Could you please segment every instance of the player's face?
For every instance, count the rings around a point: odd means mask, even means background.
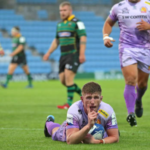
[[[97,112],[101,101],[102,101],[102,96],[98,93],[95,93],[91,94],[83,94],[83,96],[81,98],[83,103],[84,109],[87,114],[90,112],[94,111]]]
[[[133,3],[136,3],[142,0],[128,0]]]
[[[66,5],[64,6],[59,8],[60,12],[60,18],[63,20],[67,20],[70,15],[72,14],[72,10],[70,6]]]
[[[12,29],[11,32],[12,37],[16,36],[17,34],[17,32]]]

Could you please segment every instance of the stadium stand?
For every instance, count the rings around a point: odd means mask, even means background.
[[[17,3],[24,4],[45,4],[43,3],[49,4],[53,4],[57,3],[57,0],[17,0]]]
[[[81,11],[80,12],[74,11],[74,15],[75,14],[77,18],[81,19],[85,24],[87,32],[87,40],[86,57],[86,61],[82,66],[83,71],[86,72],[96,72],[103,71],[118,70],[120,71],[119,59],[118,50],[119,28],[116,27],[115,26],[111,35],[116,41],[114,44],[113,48],[109,49],[107,48],[103,45],[102,34],[102,28],[104,23],[104,19],[101,17],[97,17],[93,12]],[[55,36],[57,21],[26,21],[23,16],[19,15],[16,15],[14,11],[12,10],[0,10],[0,18],[1,22],[0,25],[0,29],[6,29],[9,33],[13,25],[14,26],[20,26],[23,36],[26,37],[27,42],[29,47],[32,47],[37,48],[36,49],[39,54],[43,54],[47,51],[49,47],[51,42]],[[37,56],[32,56],[31,52],[27,57],[28,59],[31,72],[32,73],[47,73],[51,71],[50,68],[50,64],[42,61],[41,57]],[[10,50],[11,48],[10,42],[11,43],[10,39],[5,38],[4,39],[0,33],[0,40],[5,50]],[[59,62],[60,52],[59,47],[50,57],[50,59]],[[0,67],[4,68],[8,68],[6,64],[0,64]],[[21,71],[19,68],[16,72],[16,73],[20,73]],[[6,69],[4,69],[3,73],[6,73]],[[28,50],[27,53],[29,53]]]
[[[46,10],[39,10],[37,13],[39,19],[48,19],[48,14]]]

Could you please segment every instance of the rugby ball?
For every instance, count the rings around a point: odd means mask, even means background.
[[[104,133],[105,132],[104,127],[100,124],[95,123],[93,127],[92,127],[88,133],[92,135],[95,139],[99,140],[103,139]]]

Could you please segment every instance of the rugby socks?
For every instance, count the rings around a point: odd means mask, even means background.
[[[141,89],[137,86],[136,85],[137,95],[136,100],[139,101],[141,101],[144,94],[147,89],[147,87],[145,87]]]
[[[55,123],[50,121],[51,122],[46,122],[46,127],[48,132],[52,137],[52,130],[57,127],[60,127],[60,124]]]
[[[32,78],[30,74],[27,75],[28,80],[30,87],[32,84]]]
[[[67,93],[68,99],[67,97],[67,102],[69,105],[70,107],[72,105],[74,93],[76,89],[77,88],[73,85],[71,86],[67,86]]]
[[[135,101],[136,99],[135,86],[127,85],[126,84],[124,92],[124,96],[126,104],[127,110],[128,110],[128,114],[133,113],[134,113]]]
[[[78,84],[74,84],[75,88],[75,92],[78,93],[81,97],[82,94],[81,89],[76,85]]]
[[[12,75],[11,74],[7,74],[5,85],[8,85],[9,81],[12,79]]]

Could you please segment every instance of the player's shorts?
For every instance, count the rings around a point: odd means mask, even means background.
[[[53,135],[52,138],[54,141],[59,141],[66,142],[66,126],[67,122],[65,121],[58,129]]]
[[[79,58],[79,54],[77,53],[73,54],[71,54],[65,55],[60,57],[59,64],[59,73],[64,72],[65,68],[66,69],[73,71],[75,74],[77,72],[78,68],[80,65]]]
[[[120,63],[122,68],[133,64],[137,64],[139,69],[143,71],[144,72],[149,74],[150,72],[150,50],[142,48],[125,48],[119,51],[121,52],[119,54],[120,58]]]
[[[17,55],[13,57],[11,61],[11,63],[13,63],[17,64],[22,67],[23,66],[25,66],[27,64],[26,57],[25,55],[17,56]]]

